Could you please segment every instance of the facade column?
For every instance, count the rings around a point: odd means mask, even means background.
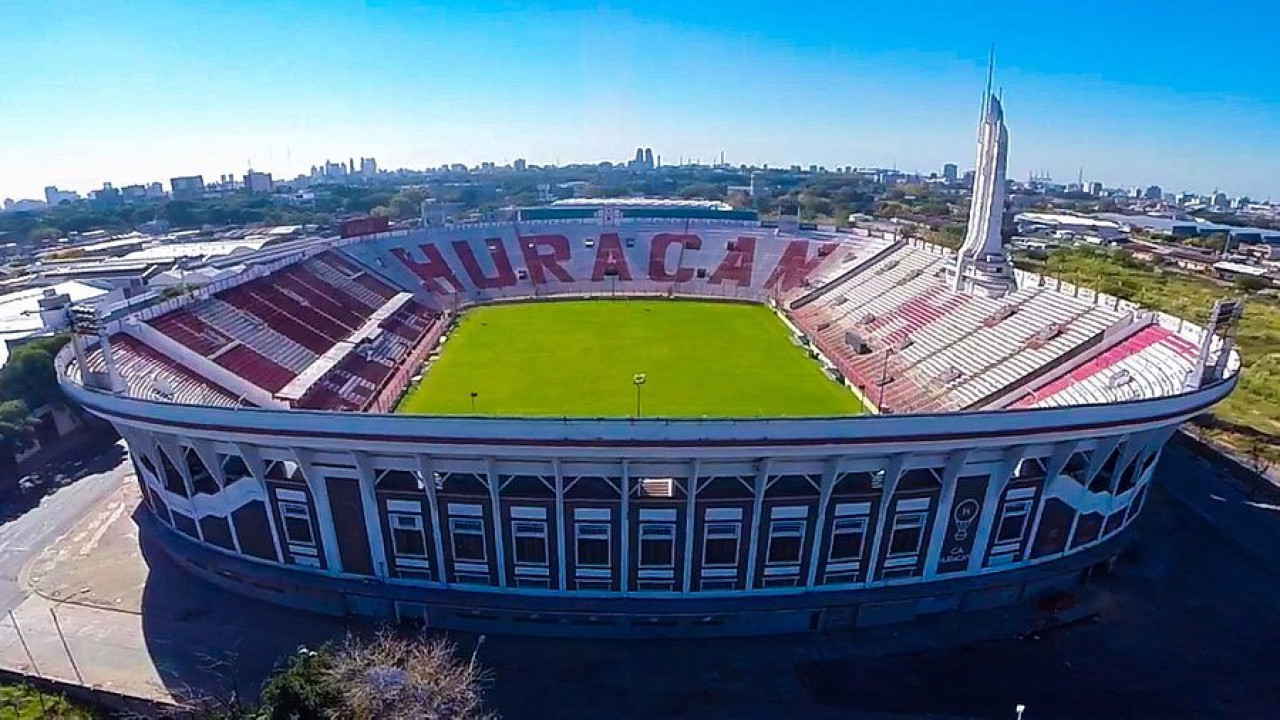
[[[273,543],[277,563],[284,563],[283,544],[280,535],[280,531],[276,523],[273,508],[274,502],[265,478],[265,464],[256,447],[249,445],[237,444],[236,449],[249,471],[253,481],[261,494],[266,520]]]
[[[449,583],[446,571],[445,557],[443,541],[442,518],[439,508],[433,463],[429,457],[424,454],[415,456],[427,499],[430,512],[433,544],[436,567],[435,574],[438,582],[447,586]]]
[[[763,500],[768,486],[768,478],[770,462],[767,458],[759,462],[753,485],[753,498],[748,557],[744,589],[749,590],[755,586],[756,580],[756,570],[758,563],[759,538],[762,525]]]
[[[1001,499],[1026,450],[1022,445],[1006,450],[996,472],[990,478],[984,494],[980,518],[976,525],[974,541],[966,572],[973,573],[980,571],[985,561],[992,529],[996,522]]]
[[[225,517],[234,549],[237,554],[242,554],[241,548],[230,501],[226,493],[226,476],[217,454],[210,446],[208,440],[192,439],[192,447],[214,480],[219,490],[219,499],[226,513]]]
[[[875,573],[879,564],[880,549],[883,545],[889,511],[902,471],[906,456],[899,454],[891,457],[885,469],[880,503],[877,511],[873,538],[866,567],[864,584],[869,586],[874,583]]]
[[[810,553],[807,576],[804,585],[807,589],[815,586],[818,567],[821,561],[822,551],[825,546],[824,535],[830,502],[835,484],[840,476],[841,458],[831,458],[827,463],[820,482],[820,494],[816,518],[814,524],[812,547]]]
[[[630,524],[629,505],[631,488],[629,468],[629,460],[623,459],[621,466],[620,489],[621,496],[620,503],[620,538],[619,542],[620,554],[619,566],[620,574],[619,588],[622,593],[627,593],[629,589],[630,545],[630,537],[629,530]]]
[[[972,450],[966,448],[952,453],[948,456],[941,479],[942,489],[939,498],[932,530],[926,550],[925,560],[921,577],[925,580],[935,577],[937,562],[949,528],[957,481]]]
[[[697,514],[696,498],[699,485],[700,461],[695,458],[692,463],[691,475],[688,479],[686,490],[685,545],[682,594],[690,594],[692,590],[692,572],[694,564],[694,549]]]
[[[366,452],[353,450],[352,454],[357,471],[357,479],[367,539],[372,557],[375,577],[385,580],[389,577],[389,570],[387,566],[387,556],[376,492],[376,475]]]
[[[1079,441],[1063,441],[1056,445],[1046,464],[1046,476],[1037,502],[1034,508],[1034,513],[1025,543],[1025,549],[1022,554],[1024,561],[1031,559],[1031,555],[1035,540],[1037,536],[1046,503],[1049,498],[1049,490],[1054,481],[1061,473],[1079,445]]]
[[[343,573],[335,527],[333,522],[332,509],[327,488],[327,481],[315,469],[310,461],[310,451],[298,448],[292,448],[295,459],[301,469],[307,486],[310,491],[317,520],[318,529],[322,542],[324,555],[328,574],[335,575]]]
[[[1060,555],[1064,556],[1071,553],[1081,515],[1080,508],[1080,502],[1092,494],[1089,489],[1090,484],[1100,471],[1103,465],[1122,440],[1117,436],[1112,436],[1101,440],[1096,444],[1088,467],[1078,489],[1074,488],[1076,502],[1072,504],[1074,512],[1070,528],[1067,534],[1067,541]]]
[[[558,579],[560,592],[565,592],[569,590],[567,583],[567,566],[565,534],[567,530],[565,520],[566,516],[565,507],[565,494],[562,468],[559,458],[553,459],[556,524],[556,544]]]
[[[507,578],[505,558],[505,552],[502,529],[505,525],[502,519],[498,475],[494,469],[494,459],[486,456],[485,461],[487,480],[491,504],[494,549],[497,575],[499,587],[507,588]]]

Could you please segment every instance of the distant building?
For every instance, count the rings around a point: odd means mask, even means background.
[[[101,189],[90,192],[90,200],[97,205],[106,207],[118,205],[122,200],[122,195],[120,190],[113,187],[112,183],[105,181]]]
[[[247,191],[251,193],[270,193],[274,186],[271,174],[249,170],[244,177],[244,186]]]
[[[1093,182],[1085,183],[1084,190],[1087,194],[1097,197],[1102,195],[1103,191],[1103,183],[1095,181]]]
[[[146,187],[140,184],[125,186],[120,189],[121,199],[126,202],[132,202],[146,199]]]
[[[16,200],[5,198],[3,205],[4,212],[16,212],[41,210],[47,207],[46,202],[36,199],[24,199]]]
[[[770,187],[764,179],[763,173],[757,171],[752,173],[750,177],[750,184],[749,189],[751,197],[756,198],[766,198],[770,196],[771,192]]]
[[[55,206],[63,202],[75,202],[81,199],[77,192],[60,190],[55,186],[48,186],[44,189],[45,199],[46,203],[50,206]]]
[[[366,178],[372,178],[376,176],[378,171],[376,160],[373,158],[362,158],[360,160],[360,174]]]
[[[1228,203],[1228,198],[1226,194],[1221,192],[1215,192],[1211,197],[1210,205],[1214,207],[1226,207]]]
[[[205,188],[204,182],[202,176],[197,175],[195,176],[178,177],[170,179],[171,194],[174,199],[188,200],[201,198],[204,194]]]
[[[1150,200],[1161,200],[1163,197],[1163,192],[1161,187],[1157,185],[1153,185],[1146,188],[1143,193],[1143,199]]]
[[[958,166],[956,164],[948,163],[943,166],[942,176],[944,181],[948,184],[955,184],[959,178]]]
[[[513,163],[513,167],[515,171],[520,172],[524,172],[527,168],[527,164],[525,159],[521,158],[517,158]]]
[[[634,160],[628,163],[628,169],[634,171],[643,171],[652,170],[656,168],[653,152],[651,148],[645,148],[637,147]]]

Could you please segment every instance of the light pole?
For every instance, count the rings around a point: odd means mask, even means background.
[[[877,404],[877,411],[882,412],[885,388],[888,378],[888,372],[889,356],[893,347],[886,347],[879,386]]]
[[[470,394],[471,411],[474,415],[476,411],[476,401],[478,393],[473,390]]]
[[[647,377],[645,373],[636,373],[633,377],[633,383],[636,389],[636,416],[637,418],[641,417],[641,390],[645,383],[646,383]]]

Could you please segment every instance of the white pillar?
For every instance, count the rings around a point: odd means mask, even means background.
[[[367,453],[355,450],[352,454],[357,471],[357,478],[365,527],[375,576],[381,579],[389,578],[389,571],[380,515],[376,492],[376,477]]]
[[[242,552],[233,515],[233,509],[225,492],[226,480],[225,474],[216,454],[205,439],[192,439],[192,446],[214,480],[219,490],[219,496],[226,513],[225,518],[228,525],[228,529],[235,552],[239,554]]]
[[[903,467],[905,459],[904,455],[899,454],[891,457],[885,469],[880,503],[877,511],[872,542],[866,567],[865,584],[870,585],[875,582],[875,574],[879,561],[879,551],[883,544],[884,536],[887,530],[886,521]]]
[[[237,452],[247,467],[254,482],[262,495],[263,508],[266,520],[273,543],[276,560],[279,564],[284,562],[283,544],[275,521],[274,502],[265,478],[265,464],[256,447],[250,445],[236,444]]]
[[[485,460],[487,481],[491,504],[491,510],[493,518],[492,530],[496,568],[499,587],[506,588],[507,584],[504,546],[502,529],[505,525],[502,519],[501,506],[499,496],[499,485],[498,476],[494,469],[494,459],[488,456]]]
[[[436,565],[436,579],[443,585],[448,585],[448,578],[446,570],[442,525],[443,520],[440,512],[435,483],[433,463],[429,457],[424,455],[417,455],[416,459],[423,482],[431,517],[431,523],[434,551],[434,558]]]
[[[695,458],[692,464],[691,474],[688,480],[686,490],[686,523],[682,594],[690,594],[692,590],[692,572],[694,564],[694,549],[696,524],[696,498],[699,480],[700,462]]]
[[[958,479],[966,461],[971,453],[971,449],[963,449],[952,453],[948,458],[941,477],[942,486],[934,517],[933,526],[926,552],[922,573],[922,579],[931,579],[936,573],[936,567],[948,530]]]
[[[566,531],[565,520],[566,516],[565,507],[564,482],[560,460],[557,458],[552,461],[555,475],[556,531],[556,550],[558,558],[557,568],[558,572],[559,588],[563,593],[569,590],[567,583],[567,559],[565,535]]]
[[[292,451],[296,461],[301,469],[307,486],[310,491],[317,520],[318,530],[321,539],[328,574],[335,575],[342,573],[342,566],[326,480],[315,469],[310,461],[310,451],[293,447]]]
[[[762,524],[761,517],[763,509],[763,500],[766,491],[770,462],[767,458],[759,462],[753,485],[753,498],[749,545],[744,589],[749,590],[753,588],[756,581],[757,556],[759,547],[759,537]]]
[[[841,458],[833,458],[828,461],[821,480],[819,502],[817,508],[817,516],[814,523],[813,538],[805,587],[810,588],[815,586],[818,567],[821,561],[822,551],[825,545],[824,540],[825,525],[831,498],[834,490],[834,485],[840,476]]]
[[[629,526],[630,528],[629,507],[630,485],[629,461],[624,459],[621,466],[620,489],[621,496],[620,511],[621,516],[619,545],[620,551],[619,569],[620,573],[619,589],[624,595],[629,589],[630,543]]]
[[[1024,446],[1016,446],[1007,450],[997,470],[989,479],[983,501],[980,519],[976,526],[973,548],[971,552],[967,569],[968,573],[976,573],[982,568],[992,529],[996,521],[1001,499],[1026,450]]]

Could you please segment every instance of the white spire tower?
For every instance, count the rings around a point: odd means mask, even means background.
[[[1015,289],[1016,283],[1004,249],[1001,231],[1005,204],[1008,137],[1001,101],[991,90],[992,74],[989,68],[988,82],[978,138],[978,148],[971,207],[966,237],[957,257],[954,287],[956,291],[1000,297]]]

